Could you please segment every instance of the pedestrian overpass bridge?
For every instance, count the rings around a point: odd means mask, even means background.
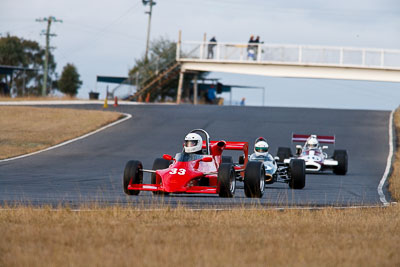
[[[181,71],[178,89],[177,102],[180,103],[183,76],[186,71],[224,72],[254,75],[261,75],[275,77],[309,78],[328,79],[362,80],[369,81],[400,82],[400,50],[348,47],[270,44],[253,44],[252,48],[255,53],[253,58],[248,56],[248,43],[216,43],[211,54],[209,50],[209,42],[186,42],[178,41],[176,55],[176,59],[181,65]]]
[[[179,83],[177,93],[177,103],[181,102],[184,73],[190,72],[195,74],[193,85],[194,104],[197,104],[197,72],[221,72],[278,77],[356,80],[391,82],[400,82],[400,50],[350,47],[317,46],[252,43],[250,47],[248,43],[210,43],[205,41],[201,42],[182,42],[180,37],[176,47],[176,59],[170,62],[159,70],[157,61],[155,74],[141,83],[138,83],[140,68],[136,74],[136,92],[129,97],[129,99],[140,99],[144,95],[148,98],[152,90],[158,90],[166,82],[179,75]],[[249,56],[249,47],[253,50],[254,57]]]
[[[342,79],[393,82],[400,82],[400,50],[391,50],[367,48],[290,45],[268,44],[253,44],[253,48],[256,52],[254,59],[247,56],[247,50],[248,44],[234,43],[218,43],[213,49],[214,58],[208,58],[208,42],[179,42],[177,52],[177,59],[181,64],[181,71],[199,71],[222,72],[279,77],[308,78]]]

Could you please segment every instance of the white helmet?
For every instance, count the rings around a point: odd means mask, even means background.
[[[311,135],[307,140],[306,144],[308,148],[314,149],[318,147],[319,143],[317,138],[316,135]]]
[[[196,133],[188,133],[190,134],[186,135],[184,145],[184,151],[187,153],[194,153],[202,150],[202,139],[200,135]]]
[[[264,138],[260,137],[261,138],[257,138],[255,142],[254,151],[257,157],[258,156],[266,156],[268,152],[269,146],[267,142]]]

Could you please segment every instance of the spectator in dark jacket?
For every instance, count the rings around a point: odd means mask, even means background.
[[[214,50],[213,52],[215,45],[216,47],[217,41],[215,37],[214,35],[210,40],[208,46],[208,50],[207,59],[212,59],[214,56]]]

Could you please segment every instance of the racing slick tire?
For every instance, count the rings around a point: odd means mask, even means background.
[[[236,182],[235,171],[232,163],[222,163],[219,168],[218,173],[218,183],[219,195],[220,197],[231,198],[233,197],[235,192],[236,186]]]
[[[222,160],[221,163],[232,163],[233,165],[233,158],[230,156],[222,156]]]
[[[165,169],[169,167],[170,163],[171,162],[162,158],[156,158],[153,164],[152,170],[156,170]],[[157,174],[153,173],[151,175],[151,184],[156,184],[156,175]],[[153,191],[152,191],[154,195],[168,195],[168,193],[167,192]]]
[[[278,157],[279,157],[278,163],[279,162],[284,162],[284,159],[290,158],[292,156],[291,149],[288,147],[278,147],[277,156]]]
[[[290,168],[291,175],[290,176],[291,178],[288,184],[290,188],[295,189],[303,189],[305,186],[305,181],[306,177],[305,170],[305,161],[300,159],[292,159],[289,164]]]
[[[260,198],[263,196],[265,188],[265,173],[264,166],[262,162],[254,161],[249,161],[247,164],[245,171],[244,180],[244,190],[246,197],[253,198]]]
[[[130,161],[128,161],[125,167],[124,171],[123,182],[123,186],[124,192],[128,195],[137,195],[141,192],[138,190],[129,190],[127,189],[130,182],[132,179],[132,184],[142,184],[143,182],[143,172],[139,170],[143,168],[143,164],[139,161],[133,160]]]
[[[333,158],[337,161],[338,161],[338,165],[336,166],[334,166],[333,171],[336,175],[344,175],[347,173],[348,167],[348,158],[347,151],[345,150],[334,150]]]

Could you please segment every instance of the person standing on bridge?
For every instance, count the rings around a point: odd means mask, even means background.
[[[254,44],[256,44],[252,47],[254,47],[254,55],[253,60],[256,60],[258,55],[258,53],[260,42],[260,38],[258,35],[254,41]]]
[[[207,59],[212,59],[214,56],[214,50],[213,52],[215,45],[216,47],[217,41],[215,37],[214,35],[210,40],[208,46],[208,50]]]
[[[254,60],[255,58],[255,48],[253,44],[255,43],[254,37],[252,34],[248,43],[247,50],[247,54],[248,52],[247,57],[248,59],[251,58]]]

